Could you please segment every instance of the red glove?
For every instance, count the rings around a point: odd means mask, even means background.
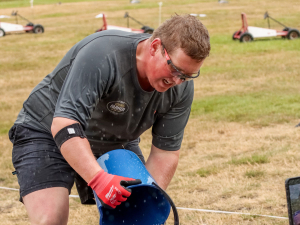
[[[103,170],[102,170],[98,172],[88,184],[96,193],[103,206],[107,208],[116,208],[116,206],[127,200],[127,199],[131,194],[131,190],[126,188],[126,187],[131,185],[140,184],[142,180],[136,179],[123,177],[109,174]]]

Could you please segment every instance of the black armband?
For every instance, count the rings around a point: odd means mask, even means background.
[[[84,131],[81,125],[82,124],[76,123],[71,125],[70,125],[63,128],[55,135],[54,140],[59,149],[60,149],[61,145],[66,141],[74,137],[77,137],[86,138],[85,132]]]

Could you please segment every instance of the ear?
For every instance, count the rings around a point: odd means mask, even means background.
[[[162,46],[162,44],[160,38],[156,38],[151,42],[150,47],[150,53],[153,57],[156,53],[160,53]]]

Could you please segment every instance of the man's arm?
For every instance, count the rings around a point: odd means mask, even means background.
[[[63,143],[60,150],[63,156],[72,168],[88,183],[101,169],[94,156],[91,150],[89,142],[86,138],[75,137],[70,139]],[[67,126],[79,122],[67,118],[59,117],[54,117],[52,125],[51,130],[53,137],[63,128]]]
[[[152,145],[150,154],[146,163],[146,167],[149,172],[153,177],[160,187],[166,190],[176,170],[178,163],[180,150],[174,151],[168,151],[160,149]]]
[[[74,137],[62,143],[60,150],[63,156],[69,164],[88,184],[96,193],[99,199],[104,207],[112,208],[116,208],[117,205],[119,205],[129,197],[132,193],[125,187],[141,183],[141,181],[139,180],[109,174],[102,169],[97,162],[93,154],[88,141],[86,138]],[[51,130],[53,137],[62,129],[67,126],[78,122],[77,121],[61,117],[57,117],[53,119]],[[111,193],[111,195],[107,196],[107,193]]]

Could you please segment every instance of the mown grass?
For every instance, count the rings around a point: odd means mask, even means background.
[[[204,99],[197,99],[193,102],[191,115],[202,120],[208,120],[232,122],[252,123],[256,125],[267,126],[273,123],[284,123],[296,119],[300,117],[300,112],[299,95],[286,93],[264,93],[251,93],[205,97]]]
[[[130,1],[125,2],[128,4],[124,4],[124,0],[114,0],[114,2],[118,2],[122,3],[120,4],[119,5],[109,9],[110,11],[117,10],[129,10],[134,9],[153,8],[157,8],[158,6],[157,2],[149,1],[141,1],[141,3],[137,4],[130,4],[129,5]],[[0,0],[0,7],[2,8],[27,7],[31,6],[29,0]],[[70,3],[81,2],[81,0],[34,0],[34,5],[58,4]],[[162,3],[166,6],[175,5],[183,5],[202,2],[201,1],[191,0],[187,0],[183,1],[178,1],[166,2]],[[87,1],[94,2],[105,2],[108,0],[89,0]]]
[[[245,175],[247,178],[259,178],[264,176],[265,174],[265,172],[260,170],[250,170],[246,172]]]
[[[211,166],[213,167],[202,168],[197,170],[196,173],[198,175],[201,177],[207,177],[207,176],[216,174],[220,171],[219,170],[216,166]]]
[[[186,174],[189,176],[194,176],[196,175],[200,177],[207,177],[212,175],[216,175],[229,168],[229,165],[237,166],[244,165],[257,165],[269,163],[271,161],[269,155],[260,155],[256,153],[253,154],[253,155],[245,157],[232,157],[231,161],[220,163],[220,162],[216,164],[211,165],[197,169],[195,172],[190,172]],[[258,177],[263,175],[265,174],[260,174],[259,170],[250,170],[246,172],[245,171],[245,176],[249,178],[252,177]],[[277,152],[273,152],[274,155],[278,154]]]
[[[48,14],[40,16],[39,18],[48,18],[63,17],[72,15],[76,15],[73,13],[50,13],[52,14]]]
[[[269,163],[270,161],[268,157],[269,156],[263,155],[259,155],[255,154],[249,157],[235,158],[234,158],[229,162],[230,164],[238,166],[239,165],[249,164],[251,165],[258,164],[262,164]]]
[[[215,50],[219,54],[225,53],[228,54],[237,54],[241,57],[251,56],[251,53],[258,53],[261,55],[268,53],[272,53],[280,51],[290,51],[299,52],[296,50],[300,47],[300,43],[299,39],[292,41],[278,37],[266,38],[256,39],[250,43],[240,43],[239,40],[232,40],[232,35],[227,33],[221,34],[215,35],[211,37],[211,41],[216,43],[212,47],[212,55]]]
[[[26,0],[0,0],[0,7],[3,8],[15,8],[26,7],[30,7],[31,5],[30,1],[28,0],[24,1]],[[39,5],[54,4],[65,3],[76,2],[80,2],[80,0],[62,0],[64,1],[56,0],[34,0],[33,5]],[[91,1],[97,1],[101,2],[106,0],[88,0]]]

